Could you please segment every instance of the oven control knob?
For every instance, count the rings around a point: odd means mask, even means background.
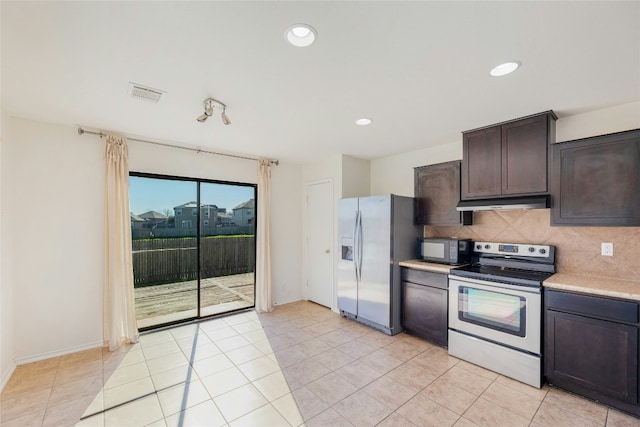
[[[540,250],[539,248],[539,253],[541,254],[545,254],[547,252],[546,249],[542,248]]]
[[[481,248],[482,250],[482,245],[478,244],[477,246],[476,244],[476,249],[480,250]]]
[[[492,247],[488,244],[487,244],[483,247],[486,249],[490,249]]]
[[[532,253],[535,252],[535,248],[534,247],[530,247],[529,246],[528,251]]]

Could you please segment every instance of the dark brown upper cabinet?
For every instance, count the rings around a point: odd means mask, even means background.
[[[461,196],[463,200],[472,199],[543,194],[548,193],[547,174],[548,145],[555,142],[555,122],[558,118],[552,110],[542,113],[474,130],[463,133],[462,189]]]
[[[414,168],[415,221],[416,224],[445,226],[454,225],[470,225],[472,221],[472,212],[457,212],[456,207],[460,199],[460,175],[461,161],[455,161]]]
[[[551,149],[550,163],[551,177],[551,225],[592,226],[640,226],[640,129],[628,131],[554,144]]]

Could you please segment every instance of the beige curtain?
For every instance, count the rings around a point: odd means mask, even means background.
[[[106,246],[106,264],[104,290],[104,342],[112,352],[126,342],[138,342],[138,333],[136,321],[134,299],[131,237],[129,203],[128,149],[126,137],[108,134],[106,138],[105,154],[106,168],[105,202],[106,216],[105,242]]]
[[[257,312],[269,312],[273,310],[273,301],[271,279],[270,236],[269,223],[270,225],[270,196],[271,164],[269,160],[259,160],[258,162],[257,215],[256,268],[256,300],[255,304]]]

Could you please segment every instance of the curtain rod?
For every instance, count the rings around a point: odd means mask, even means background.
[[[187,147],[141,139],[127,137],[128,140],[157,145],[167,147],[191,151],[194,151],[198,153],[204,153],[208,154],[224,156],[241,159],[257,161],[261,159],[252,157],[229,154]],[[79,126],[77,131],[79,135],[88,134],[99,136],[101,138],[108,136],[105,133],[86,130]],[[271,164],[279,165],[279,160],[269,160]]]

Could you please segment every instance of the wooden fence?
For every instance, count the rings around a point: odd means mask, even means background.
[[[133,240],[133,259],[134,287],[142,287],[156,284],[177,282],[197,279],[198,275],[197,248],[197,239],[192,237],[185,238],[153,239]],[[255,270],[255,236],[233,236],[231,237],[205,237],[201,239],[201,278],[205,278],[252,272]]]

